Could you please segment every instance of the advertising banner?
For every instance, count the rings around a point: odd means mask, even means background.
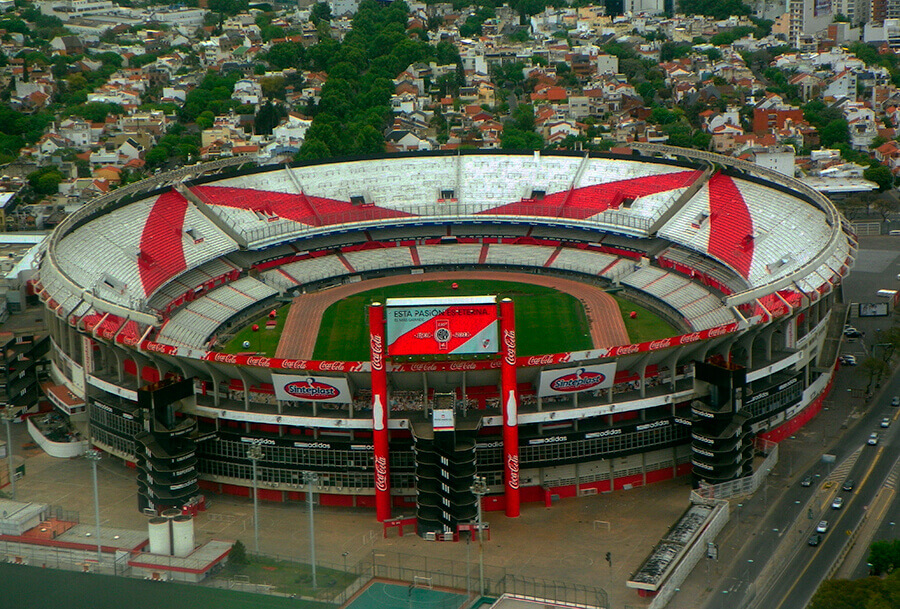
[[[616,363],[586,366],[545,371],[541,371],[539,390],[538,395],[542,397],[568,394],[591,390],[608,388],[612,386],[616,370]]]
[[[499,349],[496,298],[492,296],[476,296],[478,297],[386,299],[386,329],[388,345],[388,355],[463,354],[496,353]]]
[[[276,374],[272,374],[272,382],[274,386],[276,398],[280,400],[295,401],[308,401],[338,403],[350,403],[352,399],[347,381],[343,378],[335,377],[319,377]]]
[[[885,316],[889,315],[889,307],[887,302],[882,302],[878,303],[859,303],[859,309],[858,313],[860,317],[870,317]]]

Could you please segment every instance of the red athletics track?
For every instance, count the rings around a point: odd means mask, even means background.
[[[548,287],[570,294],[583,303],[589,324],[594,349],[630,343],[618,305],[613,298],[600,289],[577,281],[549,276],[507,272],[477,271],[428,273],[421,275],[401,275],[374,279],[301,295],[293,300],[276,352],[275,358],[312,359],[316,339],[319,333],[321,320],[325,311],[331,304],[355,294],[384,286],[427,281],[455,280],[460,281],[475,279],[486,280],[511,281]]]

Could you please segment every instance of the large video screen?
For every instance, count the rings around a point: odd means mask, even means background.
[[[495,296],[469,296],[464,297],[408,298],[403,299],[387,298],[385,309],[388,356],[413,355],[438,355],[495,353],[499,351],[498,332],[498,315]]]

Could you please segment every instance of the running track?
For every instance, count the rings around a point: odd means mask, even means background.
[[[298,296],[293,301],[274,357],[292,359],[312,359],[316,339],[319,333],[322,316],[330,305],[354,294],[385,286],[426,281],[455,280],[460,281],[473,279],[511,281],[548,287],[570,294],[582,302],[587,316],[594,348],[609,347],[630,343],[618,306],[612,297],[600,289],[577,281],[549,276],[504,272],[480,271],[449,272],[427,273],[423,275],[401,275],[374,279],[350,284]]]

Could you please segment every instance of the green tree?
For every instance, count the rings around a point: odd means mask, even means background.
[[[330,149],[326,143],[316,138],[306,137],[299,152],[295,156],[296,161],[316,160],[330,157],[332,153]]]
[[[311,21],[317,23],[320,21],[330,21],[332,18],[331,7],[325,2],[317,2],[312,8],[310,14]]]
[[[259,135],[270,135],[273,129],[278,125],[280,118],[280,113],[277,107],[272,104],[271,101],[267,101],[258,111],[254,119],[254,123],[255,133]]]
[[[869,180],[878,184],[880,192],[890,189],[893,185],[894,180],[891,170],[883,165],[877,164],[864,170],[863,178]]]
[[[747,15],[751,14],[751,7],[743,3],[739,0],[679,0],[678,4],[682,12],[689,15],[696,14],[709,16],[719,20],[723,20],[733,15]]]
[[[290,42],[282,42],[274,45],[261,57],[266,61],[274,68],[280,70],[291,67],[301,67],[305,55],[304,48],[302,44]]]
[[[510,126],[504,129],[501,139],[501,148],[505,149],[524,150],[539,150],[543,148],[543,140],[540,135],[532,131],[526,131]]]
[[[29,174],[27,177],[29,184],[35,193],[39,195],[49,195],[58,193],[58,185],[62,182],[63,176],[57,168],[53,167],[51,168],[43,168]]]
[[[826,148],[832,147],[838,144],[847,144],[849,141],[849,130],[847,121],[843,118],[829,121],[819,132],[822,146]]]
[[[245,565],[249,562],[245,546],[240,540],[234,541],[234,543],[228,556],[228,564],[241,566]]]

